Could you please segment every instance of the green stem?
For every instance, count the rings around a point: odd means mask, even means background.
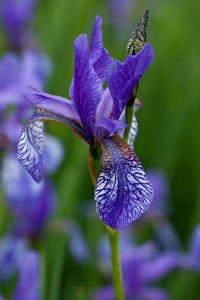
[[[107,225],[106,226],[107,232],[108,232],[110,247],[111,254],[112,268],[112,272],[113,280],[116,296],[116,300],[124,300],[123,282],[122,277],[120,260],[119,241],[120,232],[119,232],[112,228]],[[97,178],[98,178],[101,168],[101,159],[102,151],[99,144],[98,144],[96,148],[90,148],[90,150],[88,154],[88,165],[90,173],[94,186],[95,188],[96,186]]]
[[[112,228],[106,225],[107,231],[108,232],[110,248],[111,252],[112,268],[112,272],[113,280],[116,296],[116,300],[124,300],[125,298],[124,299],[123,283],[121,270],[120,255],[119,242],[120,232],[119,232]]]

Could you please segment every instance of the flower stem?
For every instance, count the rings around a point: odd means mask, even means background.
[[[126,299],[124,297],[123,283],[121,270],[120,255],[119,241],[120,233],[114,229],[106,225],[106,228],[108,233],[110,248],[111,252],[112,268],[112,272],[113,280],[116,296],[116,300],[122,300]]]
[[[120,260],[119,241],[120,232],[119,232],[112,228],[107,225],[106,224],[106,228],[108,233],[110,248],[111,254],[112,268],[112,272],[113,280],[116,296],[116,300],[124,300],[123,282],[122,277]],[[102,151],[101,153],[100,149],[96,148],[97,149],[90,149],[89,153],[88,154],[88,166],[94,187],[96,187],[97,178],[98,178],[101,168],[101,157]]]

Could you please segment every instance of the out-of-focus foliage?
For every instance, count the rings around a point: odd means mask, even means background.
[[[200,120],[199,116],[200,106],[200,71],[200,39],[199,35],[200,21],[200,2],[196,0],[192,2],[184,0],[146,0],[142,1],[136,0],[126,1],[130,7],[125,12],[125,17],[115,11],[118,1],[101,0],[97,1],[67,0],[39,0],[35,17],[31,25],[36,33],[39,45],[52,59],[54,66],[53,74],[46,89],[50,93],[69,98],[68,90],[73,74],[73,41],[81,32],[90,35],[93,22],[96,15],[101,15],[103,22],[102,26],[104,45],[115,59],[124,60],[126,47],[129,38],[136,23],[145,10],[149,8],[149,20],[147,41],[153,45],[155,52],[155,60],[141,81],[137,95],[143,102],[143,108],[138,112],[139,132],[135,145],[135,150],[145,169],[152,168],[162,168],[169,180],[171,209],[170,220],[178,234],[185,251],[189,250],[190,237],[194,226],[200,219],[200,192],[199,183],[200,147],[199,136]],[[42,291],[44,300],[66,299],[71,300],[80,300],[87,299],[88,292],[99,285],[104,284],[105,280],[94,262],[96,258],[96,245],[104,230],[104,225],[96,218],[89,218],[91,205],[95,206],[93,199],[93,188],[87,165],[87,147],[83,142],[73,135],[69,128],[49,123],[45,125],[47,132],[60,137],[66,150],[66,156],[57,174],[52,176],[56,186],[59,200],[55,217],[62,218],[74,218],[79,221],[90,246],[90,257],[88,263],[79,266],[72,258],[66,245],[66,236],[62,233],[56,233],[43,237],[41,253],[43,258],[42,269]],[[187,299],[198,300],[200,291],[198,275],[191,271],[187,272],[175,271],[162,280],[160,285],[169,291],[172,300]],[[0,234],[9,227],[10,215],[6,211],[2,222],[3,206],[0,202]],[[146,224],[137,234],[138,240],[145,240],[153,234]],[[0,36],[0,54],[5,53],[7,45],[4,31],[1,27]],[[6,285],[2,290],[9,295]]]

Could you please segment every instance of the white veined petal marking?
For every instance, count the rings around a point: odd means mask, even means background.
[[[153,197],[153,187],[146,176],[143,168],[137,156],[119,135],[115,134],[115,135],[100,142],[102,146],[104,155],[103,160],[102,169],[98,179],[95,194],[95,199],[98,213],[99,213],[101,220],[110,226],[118,230],[121,230],[128,226],[131,222],[137,219],[149,206]]]
[[[131,148],[133,151],[134,147],[134,143],[137,136],[138,130],[138,122],[135,116],[134,114],[132,122],[131,127],[128,138],[128,144]]]
[[[44,133],[43,131],[44,125],[43,121],[35,121],[30,123],[24,128],[23,129],[18,143],[17,150],[17,159],[23,167],[33,178],[36,182],[40,182],[42,178],[43,174],[43,166],[42,159],[44,143]]]
[[[137,110],[141,108],[142,106],[142,101],[140,99],[136,98],[134,102],[134,112],[131,126],[128,138],[128,142],[127,142],[131,149],[133,150],[134,148],[134,143],[138,133],[138,122],[136,116],[136,114]]]

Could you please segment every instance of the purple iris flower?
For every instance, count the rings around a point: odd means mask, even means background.
[[[24,43],[25,35],[27,28],[27,26],[30,22],[33,16],[34,11],[37,0],[2,0],[0,8],[1,12],[1,16],[3,21],[3,23],[8,33],[10,41],[12,45],[12,46],[17,47],[22,46]]]
[[[131,243],[129,239],[121,240],[121,258],[122,270],[124,285],[125,296],[127,300],[165,300],[169,298],[165,290],[156,287],[151,284],[153,284],[161,279],[176,268],[186,269],[191,268],[190,260],[189,256],[177,251],[165,251],[160,254],[156,245],[152,242],[148,242],[140,246],[136,246]],[[110,285],[103,288],[100,288],[95,291],[92,299],[97,300],[103,299],[106,300],[115,300],[115,294],[113,286]],[[101,265],[108,275],[111,277],[111,270],[109,249],[108,242],[101,245]]]
[[[103,156],[102,169],[97,181],[95,192],[95,199],[98,212],[102,221],[118,230],[122,230],[141,215],[149,206],[153,197],[153,188],[146,176],[143,168],[137,156],[127,144],[117,133],[119,131],[128,126],[119,119],[125,107],[134,88],[152,61],[154,55],[152,47],[147,43],[138,54],[133,56],[129,55],[122,64],[118,60],[113,71],[114,61],[102,45],[102,32],[100,27],[102,22],[101,18],[97,16],[93,28],[90,50],[88,52],[88,40],[87,35],[83,34],[76,39],[74,44],[75,52],[75,61],[74,76],[70,88],[70,93],[71,101],[64,98],[37,91],[36,89],[32,88],[32,93],[24,96],[26,99],[37,107],[35,112],[28,122],[28,124],[23,130],[19,142],[17,159],[36,181],[40,182],[42,175],[42,162],[44,137],[43,130],[43,121],[46,120],[56,121],[71,127],[73,131],[91,147],[95,147],[100,144],[103,150]],[[103,90],[103,84],[106,78],[109,87]]]

